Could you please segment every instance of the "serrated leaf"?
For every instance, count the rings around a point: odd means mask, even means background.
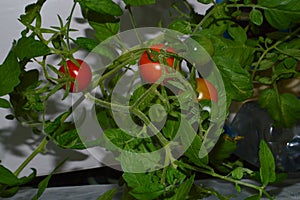
[[[290,127],[294,125],[299,119],[300,121],[300,100],[295,96],[289,93],[279,94],[273,89],[264,89],[259,96],[259,103],[262,108],[266,109],[274,121],[275,125],[283,127]]]
[[[164,193],[165,189],[164,185],[160,183],[160,179],[152,173],[146,173],[148,174],[142,173],[124,173],[122,177],[126,182],[129,187],[132,188],[129,193],[133,196],[138,199],[149,200],[155,199]]]
[[[252,65],[254,58],[255,47],[247,45],[240,42],[237,42],[232,40],[217,36],[211,36],[211,39],[214,45],[214,57],[223,57],[224,59],[224,55],[226,55],[226,59],[229,59],[239,63],[243,67]]]
[[[103,41],[112,36],[116,35],[118,32],[120,27],[120,23],[119,22],[115,23],[103,23],[89,22],[89,23],[93,28],[95,31],[95,36],[99,41]]]
[[[155,4],[156,2],[156,0],[124,0],[124,3],[129,6],[139,6],[148,5]]]
[[[29,59],[49,54],[51,53],[50,48],[42,42],[31,37],[21,37],[23,38],[19,39],[16,45],[13,49],[13,50],[17,57],[21,59],[22,60],[26,58]]]
[[[87,8],[92,10],[96,12],[103,13],[115,16],[120,16],[124,13],[123,12],[119,5],[115,3],[111,0],[75,0],[75,1],[80,3],[81,7]]]
[[[47,1],[45,0],[38,0],[37,3],[27,5],[25,9],[25,14],[24,14],[20,16],[20,20],[23,24],[27,25],[32,23],[33,21],[39,14],[43,4]]]
[[[176,168],[175,168],[172,166],[168,166],[166,172],[166,179],[167,183],[171,185],[178,184],[182,183],[186,178],[186,175],[181,171]]]
[[[83,144],[81,139],[79,135],[78,134],[75,124],[71,122],[64,122],[65,117],[69,115],[69,112],[65,112],[56,118],[52,121],[48,121],[46,124],[44,131],[51,139],[54,143],[63,148],[74,149],[85,149],[85,145]]]
[[[122,169],[123,171],[130,172],[134,172],[138,173],[143,172],[146,170],[150,170],[151,171],[155,170],[159,167],[162,167],[161,159],[162,159],[161,153],[158,151],[153,151],[148,153],[124,151],[121,151],[121,154],[119,159],[121,163]]]
[[[260,167],[260,175],[262,184],[265,186],[270,183],[274,182],[276,180],[275,165],[275,161],[272,153],[267,144],[263,139],[260,143],[259,155]]]
[[[235,24],[229,24],[227,29],[229,34],[234,40],[235,41],[243,44],[244,43],[245,43],[247,39],[247,35],[245,30],[240,26]]]
[[[98,200],[112,200],[117,190],[117,188],[113,188],[113,189],[107,191],[98,198]]]
[[[287,28],[292,25],[292,24],[300,21],[300,1],[294,0],[258,0],[258,5],[262,7],[263,8],[266,19],[272,26],[280,30],[283,30]]]
[[[18,62],[17,58],[13,52],[10,52],[6,58],[4,62],[0,67],[0,96],[3,96],[13,91],[16,86],[20,83],[19,77],[21,73],[20,67]]]
[[[236,62],[236,61],[226,57],[222,56],[215,56],[213,60],[217,66],[220,71],[221,74],[224,81],[225,91],[226,89],[226,95],[228,95],[231,99],[239,101],[242,101],[251,97],[252,97],[253,93],[253,84],[251,79],[251,75],[248,72],[248,71],[241,67],[239,63]]]
[[[262,60],[258,68],[258,70],[266,70],[272,67],[273,65],[274,67],[275,62],[271,60],[267,59],[263,59],[265,60]]]
[[[92,51],[98,44],[99,46],[99,42],[93,39],[89,38],[80,37],[76,39],[75,42],[76,44],[85,49],[89,51]]]
[[[192,32],[192,28],[190,22],[183,20],[177,20],[173,22],[168,25],[168,28],[172,30],[174,30],[180,32],[184,34],[191,34]]]
[[[178,189],[176,189],[175,194],[175,195],[169,198],[166,198],[166,200],[180,200],[187,199],[187,198],[192,187],[194,182],[194,175],[192,176],[187,180],[179,185]]]
[[[261,11],[256,9],[252,9],[250,13],[250,18],[251,22],[259,26],[262,25],[263,21],[263,16]]]

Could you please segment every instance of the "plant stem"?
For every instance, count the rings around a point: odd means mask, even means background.
[[[138,31],[137,30],[137,25],[136,21],[134,17],[130,6],[127,6],[127,10],[129,11],[129,15],[130,15],[131,22],[135,31],[137,38],[140,44],[142,44],[141,36],[140,35]]]
[[[183,166],[185,168],[195,171],[212,176],[212,177],[224,180],[239,185],[254,189],[260,192],[260,194],[264,194],[267,198],[272,199],[274,199],[268,192],[264,190],[264,187],[261,187],[250,183],[244,182],[243,181],[234,179],[230,177],[221,175],[216,173],[212,170],[208,170],[204,169],[194,166],[193,166],[189,164],[176,161],[175,160],[175,164]]]
[[[18,176],[27,165],[32,161],[35,156],[44,151],[46,146],[48,142],[48,138],[46,137],[45,136],[39,145],[26,159],[17,169],[14,173],[14,175]]]
[[[252,73],[252,80],[254,80],[254,75],[255,77],[256,71],[257,71],[260,64],[263,60],[264,58],[267,54],[269,52],[274,49],[276,49],[277,46],[289,39],[300,31],[300,28],[297,28],[295,31],[288,35],[283,39],[278,41],[272,45],[273,46],[267,48],[260,57]]]
[[[202,25],[206,22],[206,20],[214,14],[216,14],[214,13],[218,10],[218,6],[216,4],[215,6],[209,13],[204,16],[204,18],[200,21],[201,22],[197,24],[192,34],[194,35],[198,30],[199,29],[200,29]]]
[[[66,31],[66,36],[68,49],[71,49],[70,41],[69,32],[72,18],[76,5],[77,4],[75,0],[74,2],[69,16],[67,19],[68,20],[66,28],[67,32]]]

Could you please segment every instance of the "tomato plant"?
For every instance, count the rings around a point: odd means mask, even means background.
[[[230,112],[229,107],[234,102],[242,103],[253,98],[257,99],[261,106],[268,111],[277,124],[286,127],[293,125],[300,117],[300,100],[293,94],[279,89],[287,80],[299,79],[300,75],[297,64],[300,60],[300,5],[299,0],[233,0],[216,3],[212,0],[184,1],[170,0],[171,4],[164,4],[166,12],[161,11],[161,1],[149,0],[101,0],[74,0],[68,18],[58,17],[58,25],[45,27],[44,18],[41,11],[46,0],[36,0],[36,3],[29,4],[18,20],[24,26],[19,39],[16,39],[0,69],[0,107],[12,113],[5,118],[14,119],[18,126],[30,127],[32,132],[41,142],[14,172],[4,166],[5,162],[0,163],[0,197],[7,197],[15,195],[21,186],[30,182],[36,177],[36,170],[27,177],[19,177],[35,156],[45,151],[49,141],[65,149],[86,149],[90,147],[100,147],[116,156],[114,160],[120,163],[120,168],[140,166],[147,168],[145,172],[137,173],[124,170],[121,178],[124,189],[123,199],[199,199],[214,195],[221,199],[227,199],[228,195],[218,193],[216,189],[197,184],[195,179],[203,175],[233,183],[239,193],[245,186],[257,192],[248,199],[273,198],[265,189],[277,179],[272,155],[266,143],[261,143],[259,157],[261,165],[259,169],[249,169],[242,159],[230,157],[239,141],[226,137],[220,138],[215,147],[209,134],[217,130],[216,136],[220,136],[223,131],[223,123]],[[126,43],[119,33],[127,28],[129,14],[132,27],[137,28],[141,26],[140,22],[154,22],[154,19],[145,20],[145,15],[135,14],[158,8],[163,14],[157,22],[157,30],[168,30],[163,33],[177,32],[175,35],[155,35],[148,41],[144,41],[149,35],[134,29],[130,42]],[[97,119],[104,131],[102,135],[88,135],[80,136],[81,127],[77,128],[71,117],[83,101],[92,102],[95,116],[87,117],[90,110],[81,109],[80,124],[86,119]],[[47,103],[57,103],[68,96],[70,92],[79,92],[78,102],[46,118]],[[101,57],[105,66],[98,63],[90,67],[83,59],[65,60],[78,54],[83,52]],[[82,16],[75,18],[77,22],[87,22],[88,30],[81,36],[72,25],[73,15],[77,7],[81,12]],[[183,80],[189,79],[194,87],[190,87],[172,77],[172,70],[182,74]],[[212,76],[224,83],[224,91],[219,91],[220,85],[215,86],[203,77]],[[38,199],[47,186],[51,174],[40,185],[35,199]],[[136,88],[135,81],[130,79],[139,75],[147,83]],[[53,57],[64,61],[58,70],[50,61]],[[194,6],[210,6],[204,14],[199,14]],[[175,158],[182,149],[172,149],[173,145],[180,148],[186,143],[191,146]],[[115,189],[103,195],[103,199],[112,199]],[[99,79],[91,85],[92,75],[91,68]],[[191,137],[177,137],[177,132],[185,134],[194,133]],[[162,154],[146,157],[157,150],[163,150]],[[206,152],[206,142],[213,148],[212,153]],[[198,92],[199,102],[195,101],[193,88]],[[168,85],[152,84],[167,79]],[[196,69],[207,68],[207,74],[202,74]],[[146,155],[134,160],[130,156],[139,154]],[[98,92],[94,95],[87,90],[88,86]],[[63,98],[59,92],[63,86],[66,90]],[[211,104],[200,100],[210,100],[216,103]],[[0,134],[7,141],[8,134]],[[206,106],[211,106],[211,112],[207,112]],[[136,46],[131,46],[132,41],[137,41]],[[132,91],[122,91],[128,86]],[[257,182],[244,181],[244,179],[252,179]],[[206,154],[199,157],[200,150]],[[34,63],[35,70],[28,66]],[[218,116],[211,120],[212,113]],[[155,43],[146,50],[145,46]],[[219,112],[223,107],[227,112]],[[186,44],[189,39],[195,42]],[[214,65],[216,70],[208,69]],[[217,94],[226,94],[222,98]],[[132,96],[128,99],[125,93]],[[81,141],[88,138],[92,141]],[[138,63],[138,71],[134,70]],[[137,130],[137,135],[131,135]],[[191,56],[190,60],[184,56]],[[130,105],[123,105],[124,101]]]
[[[80,92],[81,92],[88,88],[89,85],[92,79],[92,73],[90,68],[88,64],[82,60],[78,59],[76,59],[77,64],[70,60],[67,60],[65,65],[62,65],[59,69],[59,71],[65,75],[65,77],[69,78],[70,82],[69,81],[70,87],[70,92],[75,92],[73,93]],[[66,88],[66,86],[63,87]],[[71,77],[71,81],[70,79]]]
[[[205,100],[203,99],[210,100],[216,102],[218,101],[218,94],[216,89],[212,83],[207,80],[206,80],[202,78],[196,78],[197,88],[196,90],[198,95],[198,100]]]
[[[160,56],[158,56],[160,52],[173,53],[177,53],[172,48],[168,47],[167,47],[163,44],[155,44],[157,45],[153,45],[150,47],[150,51],[146,51],[142,54],[140,59],[139,62],[139,68],[141,76],[146,82],[150,83],[154,83],[158,81],[163,74],[164,73],[169,73],[171,67],[172,69],[173,67],[174,61],[174,57],[170,56],[168,56],[160,60]]]

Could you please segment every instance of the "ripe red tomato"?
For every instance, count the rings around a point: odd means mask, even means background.
[[[139,68],[141,77],[147,82],[149,83],[153,83],[157,82],[162,75],[163,73],[163,69],[159,61],[154,61],[154,55],[147,55],[149,54],[146,50],[142,55],[139,62]],[[167,57],[166,60],[168,66],[164,66],[164,69],[167,74],[169,72],[168,68],[169,67],[173,68],[174,61],[174,57]],[[157,52],[159,52],[166,46],[163,44],[158,44],[150,46],[150,49]],[[176,53],[174,49],[167,47],[166,52]]]
[[[205,99],[210,100],[216,102],[218,101],[218,94],[216,89],[212,83],[207,80],[206,80],[202,78],[198,78],[196,79],[197,85],[197,90],[196,88],[198,95],[198,101]]]
[[[78,59],[75,60],[78,62],[79,66],[72,61],[71,60],[67,60],[66,64],[67,66],[68,72],[65,71],[65,68],[63,64],[59,69],[59,71],[65,74],[66,74],[69,72],[70,77],[75,79],[75,81],[72,81],[70,87],[70,92],[74,92],[75,93],[83,91],[88,87],[91,81],[92,77],[92,73],[90,68],[88,64],[82,60]]]

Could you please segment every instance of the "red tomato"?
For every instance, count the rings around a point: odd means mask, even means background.
[[[69,75],[73,78],[76,80],[74,81],[72,81],[70,87],[70,92],[74,92],[75,93],[80,92],[88,88],[92,78],[92,73],[90,68],[88,64],[82,60],[78,59],[75,60],[78,62],[79,66],[70,60],[69,59],[66,63],[68,71],[68,72],[65,71],[65,68],[63,64],[59,69],[59,71],[65,74],[68,73],[69,71]]]
[[[158,61],[151,60],[151,59],[155,59],[153,55],[148,55],[148,53],[146,50],[142,55],[139,62],[139,68],[141,76],[145,81],[149,83],[153,83],[157,82],[162,75],[163,74],[163,70],[160,62]],[[163,47],[164,49],[165,45],[163,44],[157,44],[152,46],[151,45],[150,49],[157,52],[160,52]],[[173,69],[174,57],[169,57],[167,58],[166,59],[167,65]],[[167,47],[166,50],[168,52],[176,53],[175,50],[169,47]],[[164,65],[164,69],[167,74],[168,72],[168,67]]]
[[[196,79],[197,85],[198,101],[201,100],[205,99],[210,100],[216,102],[218,101],[218,94],[216,89],[212,83],[207,80],[206,80],[202,78],[198,78]]]

